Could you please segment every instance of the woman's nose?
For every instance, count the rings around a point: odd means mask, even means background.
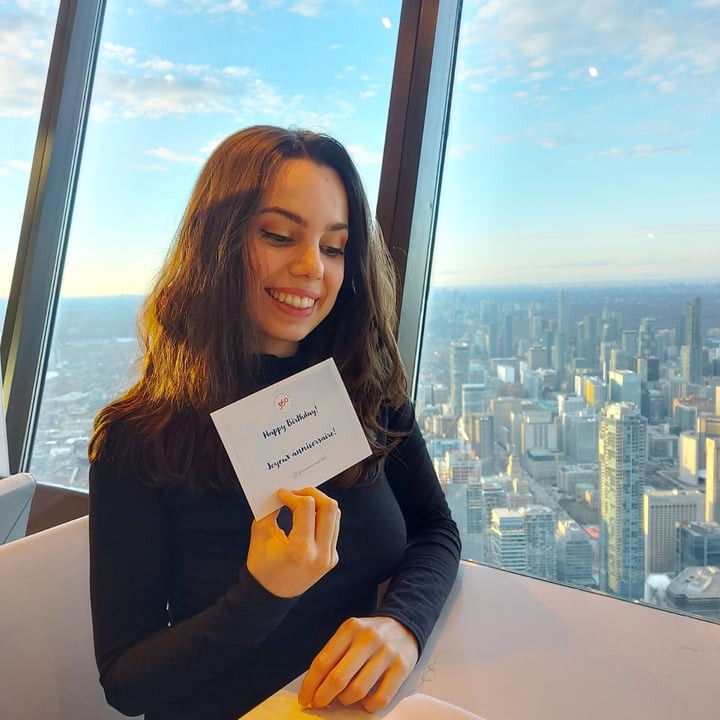
[[[319,246],[315,245],[308,245],[301,248],[299,255],[295,261],[292,268],[292,272],[297,275],[302,275],[314,279],[322,279],[324,272],[324,265]]]

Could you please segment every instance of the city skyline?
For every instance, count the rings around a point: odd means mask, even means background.
[[[720,151],[720,55],[715,38],[720,30],[720,4],[715,0],[662,3],[597,1],[591,5],[560,0],[540,6],[530,0],[465,1],[431,278],[434,286],[565,284],[718,280],[712,257],[720,232],[717,170]],[[377,192],[400,6],[399,2],[373,6],[305,0],[301,2],[176,2],[139,0],[108,3],[62,288],[64,295],[145,294],[164,257],[201,164],[219,139],[240,126],[256,122],[306,125],[338,135],[354,155],[374,205]],[[50,0],[18,0],[0,5],[0,206],[6,231],[0,244],[0,295],[7,298],[57,5]]]
[[[678,345],[687,339],[688,308],[699,308],[700,322],[709,311],[717,321],[720,310],[720,289],[682,287],[642,289],[627,294],[591,288],[564,293],[546,289],[534,291],[435,288],[430,296],[415,408],[431,457],[462,531],[466,556],[473,561],[505,564],[536,576],[564,581],[595,589],[600,585],[601,486],[600,417],[607,402],[633,402],[647,422],[647,462],[642,473],[646,492],[670,493],[675,489],[712,499],[716,481],[717,454],[709,451],[704,461],[700,450],[706,438],[717,437],[720,400],[720,328],[704,324],[701,386],[683,379],[683,358]],[[134,337],[134,321],[141,296],[61,299],[47,371],[30,469],[49,483],[83,489],[87,487],[87,442],[95,413],[133,381],[139,349]],[[671,556],[673,537],[662,523],[646,535],[645,542]],[[566,347],[564,375],[557,372],[563,354],[547,350],[558,340],[558,327],[577,326]],[[646,525],[639,510],[627,521],[638,542]],[[573,519],[583,534],[572,543],[561,525]],[[674,520],[701,521],[706,517],[704,502],[694,517],[683,511]],[[635,580],[631,595],[637,597],[650,569]],[[552,555],[551,523],[557,523],[556,556]],[[495,508],[505,508],[505,520],[492,523]],[[656,592],[672,587],[652,579]],[[640,546],[632,553],[640,573]],[[637,483],[633,506],[641,508]],[[627,595],[620,587],[613,594]]]

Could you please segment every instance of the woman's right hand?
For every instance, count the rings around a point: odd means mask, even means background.
[[[252,523],[247,562],[248,571],[269,592],[279,597],[289,598],[302,594],[335,566],[338,562],[337,543],[340,521],[340,511],[336,501],[315,488],[292,491],[278,490],[278,498],[292,512],[292,527],[288,536],[277,524],[278,510]]]

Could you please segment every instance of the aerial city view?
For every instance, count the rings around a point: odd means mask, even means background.
[[[436,288],[429,298],[416,395],[417,416],[437,471],[463,535],[464,555],[469,559],[720,620],[720,505],[717,494],[720,458],[720,289],[716,284],[643,287],[494,288]],[[32,471],[45,482],[82,489],[87,488],[87,442],[94,414],[133,380],[138,350],[134,327],[140,296],[67,299],[61,301],[32,458]]]
[[[720,619],[720,508],[717,497],[720,450],[720,294],[717,285],[694,286],[681,284],[652,287],[593,287],[560,289],[502,288],[492,292],[454,287],[436,291],[429,301],[417,394],[417,409],[437,470],[463,532],[464,554],[469,558],[569,584],[594,588],[622,597]]]
[[[458,46],[432,244],[431,278],[414,395],[417,419],[461,532],[467,559],[720,621],[720,293],[716,269],[718,238],[717,167],[720,55],[717,51],[718,1],[647,3],[584,3],[464,0]],[[96,412],[133,382],[139,353],[135,330],[137,311],[170,242],[201,164],[224,135],[253,123],[307,126],[329,132],[349,146],[374,207],[379,190],[401,4],[341,3],[112,1],[107,6],[53,334],[30,467],[41,481],[85,491],[88,482],[87,443]],[[0,102],[0,199],[4,228],[0,242],[0,325],[10,287],[58,2],[16,2],[0,5],[15,40],[6,47],[35,47],[32,64],[21,52],[0,53],[0,65],[22,90]],[[267,48],[272,47],[295,47],[296,64]]]

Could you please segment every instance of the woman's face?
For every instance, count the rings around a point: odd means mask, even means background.
[[[333,169],[304,159],[286,161],[267,189],[251,225],[250,240],[252,257],[257,279],[257,294],[251,312],[260,336],[260,352],[285,358],[294,355],[300,342],[326,318],[335,304],[344,276],[344,253],[349,231],[348,201],[341,179]]]

